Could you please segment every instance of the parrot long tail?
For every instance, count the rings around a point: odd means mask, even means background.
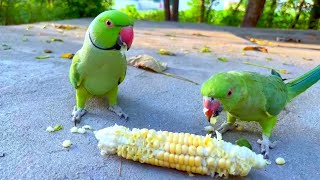
[[[291,100],[306,90],[314,84],[320,79],[320,65],[318,65],[318,66],[301,76],[287,83],[288,90],[289,94],[289,100]]]

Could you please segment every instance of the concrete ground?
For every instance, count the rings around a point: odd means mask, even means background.
[[[75,104],[75,92],[67,79],[71,60],[59,58],[61,54],[68,52],[74,53],[81,47],[85,30],[92,19],[78,19],[55,22],[80,26],[81,28],[73,30],[59,30],[46,23],[0,27],[0,157],[0,175],[0,179],[210,179],[210,177],[197,175],[190,178],[187,173],[148,165],[122,159],[115,156],[104,157],[100,155],[96,140],[92,132],[83,135],[71,134],[69,130],[72,126],[70,114]],[[200,83],[219,71],[238,70],[246,70],[269,74],[270,70],[245,64],[242,62],[249,62],[286,70],[291,74],[284,74],[283,78],[294,78],[320,64],[320,31],[291,31],[216,27],[200,24],[180,24],[170,23],[136,22],[134,43],[127,56],[148,54],[168,63],[168,72],[188,78]],[[130,117],[128,122],[118,118],[115,114],[108,111],[106,101],[99,99],[92,99],[87,106],[89,113],[83,117],[81,125],[89,124],[95,129],[103,128],[117,123],[132,128],[149,128],[179,132],[187,132],[204,135],[203,127],[208,125],[202,113],[202,98],[200,94],[200,86],[176,79],[134,68],[129,66],[126,79],[120,86],[119,97],[119,104]],[[320,96],[320,83],[317,83],[291,103],[281,114],[271,139],[281,141],[275,149],[271,150],[271,164],[265,170],[259,171],[253,170],[245,179],[320,179],[320,153],[320,120],[319,100]],[[244,131],[227,132],[223,137],[226,141],[233,142],[242,136],[246,138],[252,143],[254,152],[259,152],[259,147],[256,141],[261,135],[259,127],[255,123],[243,124]],[[256,44],[249,41],[250,38],[261,38],[273,42],[267,46],[269,53],[264,53],[253,51],[242,53],[244,46]],[[276,37],[286,37],[302,39],[302,43],[291,43],[275,42]],[[60,124],[65,128],[60,132],[51,133],[45,132],[46,126]],[[162,56],[157,54],[158,48],[165,48],[177,53],[177,56]],[[44,55],[43,49],[53,50],[52,58],[36,60],[35,56]],[[61,144],[64,139],[70,139],[74,144],[70,150],[64,150]],[[274,160],[280,156],[286,159],[286,164],[282,166],[275,165]],[[211,48],[212,52],[204,54],[198,51],[205,45]],[[45,42],[51,38],[61,38],[63,42]],[[227,57],[228,62],[220,62],[217,57]],[[222,115],[217,126],[225,119],[225,114]],[[121,176],[119,170],[122,161]]]

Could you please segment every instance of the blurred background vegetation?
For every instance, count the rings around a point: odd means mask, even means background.
[[[173,21],[197,23],[205,23],[214,25],[229,26],[254,27],[271,28],[296,29],[319,29],[320,7],[320,0],[179,0],[98,0],[0,0],[0,24],[4,25],[28,23],[43,21],[88,17],[93,17],[103,11],[114,8],[123,11],[132,17],[137,20],[162,21]],[[220,8],[214,8],[220,5]]]

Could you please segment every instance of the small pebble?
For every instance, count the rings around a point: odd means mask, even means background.
[[[285,160],[286,159],[279,157],[275,160],[276,164],[280,165],[284,165],[285,164]]]
[[[83,128],[78,128],[78,133],[84,134],[85,132],[86,134],[86,130]]]

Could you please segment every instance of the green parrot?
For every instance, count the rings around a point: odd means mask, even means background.
[[[201,93],[203,97],[203,111],[208,120],[212,117],[217,117],[222,110],[227,111],[227,121],[217,130],[223,133],[234,128],[236,119],[243,121],[255,121],[259,123],[262,128],[262,140],[259,139],[258,142],[261,146],[261,152],[267,159],[269,155],[269,148],[272,148],[276,145],[269,140],[269,139],[277,121],[277,116],[285,107],[289,103],[298,95],[306,90],[314,84],[320,79],[320,64],[318,66],[300,77],[293,80],[287,83],[281,78],[280,74],[273,70],[271,74],[267,76],[252,72],[240,71],[221,72],[214,75],[204,82],[201,88]]]
[[[86,112],[85,107],[87,100],[93,96],[103,97],[107,97],[109,104],[109,110],[114,112],[119,116],[127,119],[128,117],[117,104],[118,86],[125,78],[127,66],[125,51],[129,50],[133,40],[133,28],[134,22],[128,15],[116,10],[104,11],[96,17],[89,26],[85,36],[83,45],[81,49],[77,51],[73,58],[69,73],[69,78],[72,85],[76,91],[76,105],[73,110],[72,115],[72,120],[75,124],[80,122],[81,118]]]

